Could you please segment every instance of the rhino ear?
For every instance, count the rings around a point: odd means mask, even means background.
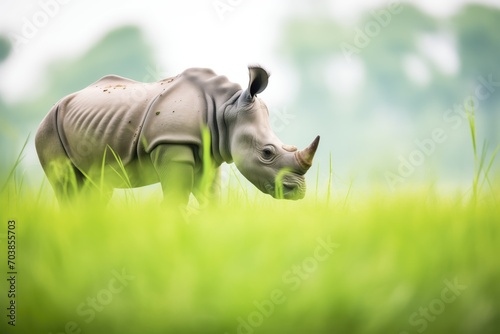
[[[248,67],[249,71],[249,82],[247,90],[250,99],[252,99],[258,94],[265,90],[268,84],[269,74],[266,70],[261,67],[257,65],[252,65]]]

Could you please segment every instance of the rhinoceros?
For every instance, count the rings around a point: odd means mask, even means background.
[[[305,150],[298,150],[295,146],[283,144],[270,128],[269,113],[265,103],[256,96],[268,86],[269,73],[260,66],[249,66],[249,83],[246,89],[209,69],[201,68],[190,68],[176,76],[152,83],[144,83],[112,75],[106,76],[89,86],[58,101],[42,121],[36,134],[35,143],[39,159],[59,202],[67,200],[80,190],[89,180],[96,186],[104,175],[108,189],[138,187],[160,182],[165,204],[187,205],[191,192],[198,200],[201,196],[200,189],[203,177],[209,167],[217,168],[223,163],[234,163],[240,172],[262,192],[278,197],[276,176],[280,175],[280,198],[299,199],[304,197],[306,189],[304,175],[311,165],[319,142],[319,135]],[[213,182],[217,184],[217,176]]]

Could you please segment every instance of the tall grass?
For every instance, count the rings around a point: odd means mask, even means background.
[[[477,202],[480,193],[485,182],[487,182],[491,189],[492,185],[489,176],[490,171],[497,154],[500,149],[500,144],[495,148],[488,161],[488,141],[484,139],[480,154],[478,154],[476,131],[475,109],[472,100],[470,102],[471,108],[465,108],[470,130],[474,162],[474,173],[472,185],[472,198],[474,202]]]
[[[347,208],[343,204],[319,202],[307,198],[298,202],[279,201],[262,197],[257,201],[246,202],[236,198],[228,198],[226,205],[181,218],[167,215],[160,207],[157,200],[142,200],[139,205],[96,207],[92,201],[80,201],[69,207],[57,207],[47,194],[37,203],[38,189],[25,189],[14,205],[6,206],[6,196],[0,196],[2,216],[1,229],[6,232],[6,219],[17,220],[19,272],[18,323],[15,330],[0,323],[2,333],[63,333],[68,322],[76,322],[83,333],[274,333],[278,332],[301,333],[418,333],[422,326],[421,309],[435,308],[431,321],[425,320],[425,333],[495,333],[499,327],[500,291],[499,287],[500,269],[498,265],[500,207],[486,203],[459,204],[452,198],[440,197],[431,203],[426,192],[394,196],[378,193],[361,202],[352,195]],[[456,281],[467,287],[441,310],[439,302],[447,283]],[[133,277],[117,294],[109,291],[123,287],[113,276],[122,271]],[[91,321],[88,313],[94,302],[97,306]],[[333,244],[331,253],[321,247],[326,243]],[[5,251],[0,251],[0,261],[4,262]],[[1,301],[4,309],[6,294],[2,293]],[[3,280],[0,291],[8,288]]]
[[[11,181],[16,175],[16,171],[24,158],[24,152],[28,143],[29,139],[30,136],[28,135],[18,155],[13,164],[11,169],[9,171],[7,176],[0,189],[1,194],[5,191],[6,187],[12,184]],[[18,186],[18,182],[14,182],[13,185]],[[17,190],[16,193],[18,193]]]
[[[216,175],[216,170],[214,166],[214,163],[211,158],[211,138],[210,131],[207,126],[202,129],[203,158],[204,157],[202,164],[203,171],[203,175],[200,186],[201,192],[200,196],[206,200],[204,201],[209,201],[211,196],[211,192],[214,186],[214,182]]]

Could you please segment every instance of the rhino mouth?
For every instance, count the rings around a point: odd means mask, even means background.
[[[279,199],[283,198],[284,199],[296,200],[304,198],[305,194],[305,184],[302,182],[283,182],[281,188],[282,192],[278,189],[275,184],[268,183],[265,187],[266,191],[265,192],[275,198]]]

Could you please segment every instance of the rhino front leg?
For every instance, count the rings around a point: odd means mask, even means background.
[[[214,167],[213,172],[212,178],[207,180],[204,177],[202,169],[195,178],[195,184],[194,188],[193,193],[199,203],[200,207],[215,206],[220,205],[221,191],[221,167]],[[204,184],[205,181],[209,184]]]
[[[186,207],[189,200],[189,196],[192,191],[194,175],[194,157],[192,149],[188,146],[182,145],[174,145],[164,144],[156,147],[151,153],[151,158],[155,169],[161,183],[163,194],[163,204],[169,208],[173,208]]]

